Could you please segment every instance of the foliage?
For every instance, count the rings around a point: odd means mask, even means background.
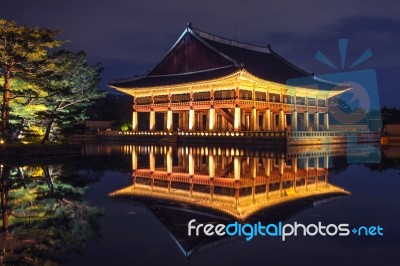
[[[18,264],[53,265],[63,262],[68,254],[72,252],[82,253],[87,240],[99,238],[97,219],[102,213],[99,209],[91,206],[82,199],[85,189],[86,182],[70,184],[67,178],[63,178],[63,169],[57,165],[39,167],[35,166],[13,168],[5,167],[2,177],[2,184],[8,183],[9,187],[1,187],[2,194],[8,190],[6,196],[8,201],[9,217],[9,228],[1,234],[6,234],[5,241],[0,241],[0,245],[2,252],[2,257],[7,264],[18,260]],[[74,179],[79,180],[81,177],[79,173],[75,173]],[[4,173],[8,173],[8,181],[4,183]]]

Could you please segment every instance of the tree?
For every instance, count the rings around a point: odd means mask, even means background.
[[[55,39],[58,31],[42,28],[30,28],[24,25],[18,25],[13,21],[7,21],[0,18],[0,76],[5,80],[2,89],[1,119],[2,121],[1,128],[3,138],[9,138],[9,124],[10,102],[13,96],[13,88],[12,79],[17,78],[29,82],[35,79],[35,74],[46,62],[48,49],[60,46],[62,42]]]
[[[45,71],[41,75],[41,86],[47,94],[43,99],[43,103],[47,108],[47,110],[37,112],[38,118],[44,123],[46,128],[43,141],[50,140],[50,134],[52,133],[54,126],[64,130],[70,128],[74,122],[82,120],[86,118],[86,110],[95,100],[103,97],[104,95],[97,87],[102,69],[99,64],[93,66],[88,64],[86,60],[86,56],[84,52],[73,53],[69,51],[62,50],[56,52],[49,57],[49,64]]]

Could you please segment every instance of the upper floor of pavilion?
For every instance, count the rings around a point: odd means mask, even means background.
[[[273,99],[279,99],[283,102],[283,95],[303,97],[311,97],[315,99],[325,99],[343,92],[347,87],[335,83],[319,80],[311,74],[288,61],[273,50],[270,45],[263,47],[246,44],[211,34],[192,27],[190,22],[183,32],[167,53],[155,67],[144,75],[137,76],[133,78],[114,80],[108,85],[115,89],[146,101],[145,97],[149,97],[151,103],[154,95],[164,95],[167,101],[171,101],[171,94],[183,101],[187,98],[195,101],[193,94],[205,92],[210,93],[210,98],[238,97],[243,97],[269,101]],[[288,80],[299,79],[311,79],[310,84],[303,84],[294,89],[287,86]],[[334,85],[328,89],[314,84],[320,83]],[[270,93],[274,97],[268,97]]]

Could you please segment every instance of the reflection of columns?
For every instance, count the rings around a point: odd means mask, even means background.
[[[268,178],[270,176],[271,170],[271,159],[269,158],[264,158],[264,164],[265,174]]]
[[[240,179],[241,163],[241,158],[239,157],[234,157],[234,180],[237,181]]]
[[[132,131],[138,131],[138,115],[136,111],[133,111],[132,116]]]
[[[250,166],[251,178],[256,178],[258,165],[259,158],[255,157],[251,157],[250,160]]]
[[[172,147],[169,147],[166,155],[167,161],[167,173],[170,174],[172,173],[172,168],[173,164],[172,157]]]
[[[173,130],[173,116],[172,111],[170,108],[167,112],[167,118],[166,129],[168,132],[172,132]]]
[[[304,168],[306,172],[305,182],[305,186],[307,190],[308,184],[309,168],[309,158],[305,158],[304,164]]]
[[[250,121],[250,131],[257,131],[258,129],[258,120],[257,111],[255,107],[253,107],[251,108]]]
[[[270,131],[271,129],[271,120],[270,109],[267,109],[264,114],[264,118],[263,120],[264,124],[263,127],[264,131]]]
[[[292,166],[291,164],[292,170],[293,173],[297,173],[298,167],[298,162],[297,158],[293,158],[292,161]]]
[[[307,110],[306,112],[304,112],[303,126],[303,130],[308,131],[309,129],[309,114]]]
[[[132,169],[133,171],[137,169],[137,165],[138,159],[137,152],[135,148],[133,148],[132,153]]]
[[[195,129],[195,113],[193,108],[190,108],[189,113],[189,120],[188,127],[189,131],[194,131]]]
[[[192,152],[192,150],[190,150],[188,157],[188,164],[189,176],[193,176],[194,174],[194,158]]]
[[[149,166],[150,172],[154,172],[155,170],[155,155],[153,150],[151,150],[149,154]]]
[[[284,123],[284,111],[282,110],[280,110],[279,113],[278,127],[278,131],[284,131],[285,126]]]
[[[283,175],[284,173],[285,163],[285,159],[281,158],[280,158],[278,162],[279,171],[279,175]]]
[[[210,178],[216,177],[215,176],[215,160],[213,155],[211,154],[209,154],[208,157],[209,174]]]
[[[293,131],[297,131],[297,112],[295,109],[293,112],[292,110],[291,121],[291,130]]]
[[[319,129],[319,114],[320,113],[316,112],[314,114],[314,130],[318,131]]]
[[[155,117],[155,111],[151,110],[150,112],[149,123],[149,129],[150,131],[154,131],[155,129],[156,120]]]
[[[209,117],[208,122],[209,120],[208,129],[210,131],[214,131],[215,129],[215,121],[216,119],[215,110],[212,106],[209,110]]]
[[[235,107],[234,112],[234,131],[240,131],[241,126],[241,122],[240,115],[241,117],[240,107]]]
[[[324,130],[328,131],[329,129],[329,115],[330,114],[326,113],[324,115]]]

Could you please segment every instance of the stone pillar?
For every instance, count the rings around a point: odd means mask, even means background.
[[[149,129],[150,131],[154,131],[155,130],[156,122],[155,115],[155,111],[151,110],[150,112],[149,123]]]
[[[297,125],[297,119],[298,119],[297,115],[297,111],[295,109],[293,112],[292,110],[291,123],[291,129],[292,131],[296,131],[298,130]]]
[[[315,113],[314,114],[314,130],[317,131],[319,130],[319,113],[317,112]]]
[[[327,131],[329,130],[329,115],[330,114],[326,113],[324,115],[324,130]]]
[[[278,131],[284,131],[284,111],[282,110],[280,110],[279,113],[278,127]]]
[[[138,131],[138,113],[135,111],[133,111],[132,116],[132,131]]]
[[[209,121],[208,126],[208,130],[211,131],[215,131],[216,126],[214,125],[216,125],[215,121],[216,119],[215,110],[212,106],[209,110],[208,115],[209,116],[208,123]]]
[[[303,130],[308,131],[309,129],[309,114],[307,110],[306,112],[304,112],[303,126]]]
[[[264,113],[264,120],[263,118],[264,126],[263,124],[264,131],[271,131],[271,114],[270,109],[267,109]]]
[[[188,129],[190,131],[194,131],[195,129],[195,113],[193,108],[190,108],[189,112],[189,116]]]
[[[168,132],[172,132],[173,130],[173,114],[171,109],[170,108],[167,112],[167,116],[166,129]]]
[[[236,131],[236,132],[241,130],[241,112],[240,107],[235,107],[234,116],[234,131]]]
[[[252,107],[250,117],[250,131],[257,131],[258,129],[258,118],[257,111],[255,107]]]

